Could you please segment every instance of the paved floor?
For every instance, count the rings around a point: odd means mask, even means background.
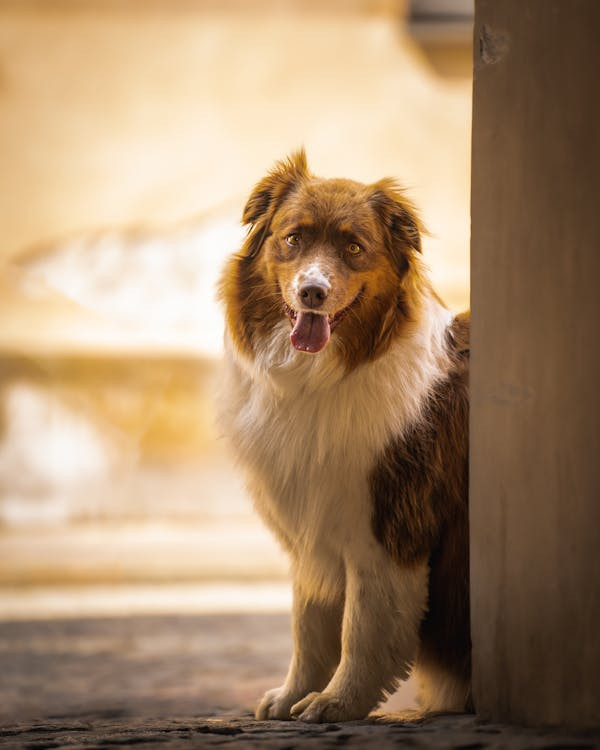
[[[82,715],[133,716],[184,716],[213,715],[221,711],[249,711],[264,691],[278,684],[284,676],[291,650],[289,616],[283,613],[110,617],[16,621],[0,623],[0,717],[5,721],[53,716],[74,717]]]
[[[255,722],[251,717],[143,719],[131,719],[90,716],[77,719],[54,719],[15,726],[0,730],[0,746],[8,748],[27,748],[35,749],[68,747],[91,748],[119,747],[146,744],[175,748],[234,747],[291,750],[298,748],[317,748],[322,749],[346,747],[379,750],[398,748],[453,750],[499,750],[505,749],[590,750],[597,747],[597,738],[581,735],[577,737],[515,729],[494,725],[481,725],[471,716],[441,716],[425,721],[396,721],[383,719],[343,724],[301,725],[295,722]]]
[[[254,722],[251,710],[261,692],[279,683],[284,675],[290,648],[288,615],[274,613],[220,615],[111,617],[0,622],[0,746],[10,748],[90,748],[131,746],[147,743],[171,748],[237,745],[246,748],[346,747],[363,748],[445,748],[478,750],[507,748],[586,749],[600,747],[598,734],[567,735],[481,724],[471,715],[433,717],[423,722],[413,714],[380,716],[369,721],[314,726],[293,722]]]

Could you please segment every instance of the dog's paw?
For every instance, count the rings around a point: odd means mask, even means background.
[[[313,692],[291,707],[291,714],[293,718],[304,722],[315,723],[323,723],[355,720],[364,718],[368,712],[358,707],[346,704],[343,700],[336,695],[324,692]]]
[[[297,700],[299,696],[294,694],[289,693],[284,685],[280,687],[270,690],[265,693],[256,710],[255,714],[256,720],[266,720],[270,719],[285,720],[289,720],[292,718],[290,712],[291,707]]]

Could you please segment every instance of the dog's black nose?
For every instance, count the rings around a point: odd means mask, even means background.
[[[322,284],[318,284],[313,281],[313,282],[302,285],[299,290],[300,301],[305,305],[313,310],[322,306],[328,294],[328,290],[326,286]]]

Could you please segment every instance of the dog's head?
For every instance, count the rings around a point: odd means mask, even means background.
[[[249,233],[240,253],[233,258],[226,270],[222,285],[229,327],[239,346],[251,354],[256,337],[268,335],[274,324],[287,316],[290,324],[290,345],[300,351],[317,355],[334,336],[349,365],[375,357],[385,349],[402,324],[415,316],[421,275],[419,262],[421,225],[412,206],[392,180],[385,179],[370,186],[343,179],[320,179],[309,173],[304,152],[300,151],[284,162],[280,162],[254,189],[245,207],[242,221],[249,226]]]

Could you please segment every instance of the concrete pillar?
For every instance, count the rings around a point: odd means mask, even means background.
[[[600,41],[600,2],[593,0],[476,0],[472,178],[472,299],[471,548],[475,709],[484,717],[528,724],[600,726]]]

